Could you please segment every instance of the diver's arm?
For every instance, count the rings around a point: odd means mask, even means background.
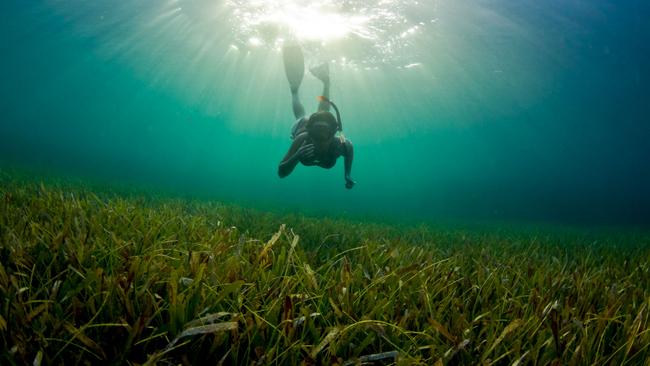
[[[288,151],[280,163],[278,169],[278,174],[281,179],[289,175],[293,171],[295,167],[302,157],[308,157],[314,153],[314,146],[311,144],[305,144],[306,140],[306,135],[303,134],[296,137]]]
[[[344,146],[345,150],[344,159],[344,170],[345,174],[346,188],[350,189],[357,183],[350,177],[352,165],[354,152],[352,143],[346,139]]]

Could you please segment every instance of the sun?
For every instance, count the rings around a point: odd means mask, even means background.
[[[298,1],[286,0],[282,1],[266,0],[249,1],[245,10],[237,13],[239,20],[244,28],[256,28],[260,26],[272,26],[283,31],[300,40],[321,41],[326,42],[342,38],[352,33],[364,33],[364,25],[368,21],[368,17],[341,12],[332,3],[325,1]]]
[[[331,12],[326,12],[321,10],[308,7],[303,7],[292,4],[291,5],[277,11],[271,15],[271,19],[279,24],[287,26],[295,36],[301,39],[326,41],[340,38],[350,33],[351,28],[344,17],[339,14]]]

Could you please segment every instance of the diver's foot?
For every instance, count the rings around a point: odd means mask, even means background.
[[[320,65],[310,68],[310,73],[317,78],[323,82],[329,82],[329,65],[327,62]]]

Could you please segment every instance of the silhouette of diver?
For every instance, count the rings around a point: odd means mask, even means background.
[[[350,176],[353,158],[353,144],[341,134],[337,135],[342,129],[338,107],[328,99],[330,83],[329,74],[329,67],[327,63],[310,69],[310,73],[323,82],[323,95],[319,97],[318,111],[305,118],[305,110],[299,98],[298,92],[304,75],[304,57],[300,47],[296,45],[288,45],[283,48],[283,58],[286,76],[289,82],[292,99],[293,112],[296,119],[291,132],[292,143],[287,153],[279,164],[278,174],[282,179],[290,174],[299,162],[306,166],[319,166],[326,169],[332,168],[340,156],[344,156],[345,187],[350,190],[356,183]],[[329,112],[330,106],[334,107],[337,117]]]

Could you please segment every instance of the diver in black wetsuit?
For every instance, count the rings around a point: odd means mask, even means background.
[[[283,48],[283,58],[286,76],[289,82],[292,96],[293,111],[296,118],[291,135],[293,142],[278,168],[278,175],[282,178],[288,176],[299,162],[307,166],[315,165],[327,169],[333,168],[339,156],[344,156],[345,186],[350,190],[356,183],[350,176],[353,158],[353,144],[341,134],[336,133],[342,130],[338,108],[328,99],[330,82],[329,75],[329,68],[327,63],[309,70],[312,74],[323,82],[323,96],[319,97],[319,103],[318,112],[314,113],[307,118],[302,104],[299,99],[298,92],[304,73],[304,58],[300,47],[296,45],[290,45]],[[329,112],[330,106],[334,107],[337,117]]]

